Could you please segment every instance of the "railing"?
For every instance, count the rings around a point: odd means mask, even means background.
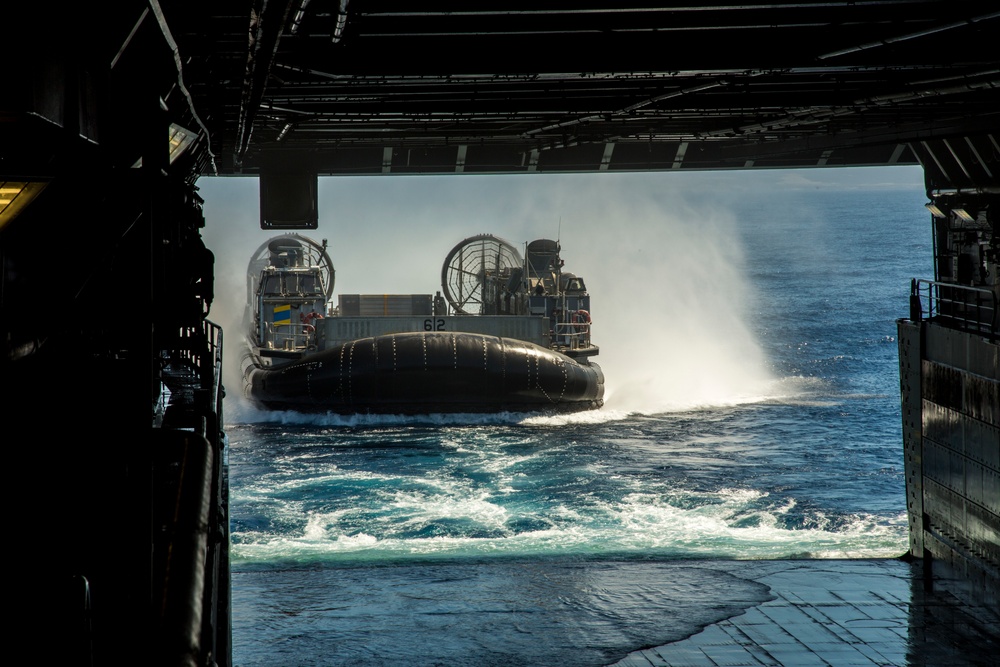
[[[196,325],[179,327],[167,351],[164,380],[176,398],[175,413],[164,417],[161,428],[154,429],[152,472],[159,495],[153,499],[154,571],[160,627],[158,665],[178,665],[210,664],[227,667],[231,664],[229,489],[225,434],[222,427],[225,390],[221,383],[223,359],[223,329],[211,321],[205,320]]]
[[[589,319],[572,322],[567,322],[563,321],[556,324],[553,333],[553,342],[556,346],[568,348],[572,350],[587,348],[591,346],[591,333],[590,331],[591,323]]]
[[[913,279],[911,283],[910,308],[910,319],[915,322],[924,321],[932,321],[956,329],[968,332],[985,334],[995,338],[998,334],[998,301],[996,293],[988,288],[968,286],[950,283]]]
[[[169,352],[174,360],[183,360],[199,376],[203,388],[218,391],[218,384],[221,377],[222,351],[222,328],[207,319],[198,325],[180,327]],[[209,410],[214,410],[216,406],[211,406]]]
[[[267,348],[289,351],[304,350],[315,345],[315,326],[308,324],[270,324],[266,325],[266,339],[268,343]]]

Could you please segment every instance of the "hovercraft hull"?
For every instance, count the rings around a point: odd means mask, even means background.
[[[599,408],[603,405],[604,377],[599,365],[578,360],[530,342],[475,333],[459,332],[411,332],[362,338],[348,341],[275,367],[263,367],[255,351],[249,347],[243,359],[244,396],[267,409],[341,413],[382,413],[405,414],[514,412],[573,412]]]

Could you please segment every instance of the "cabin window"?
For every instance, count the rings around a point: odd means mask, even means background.
[[[265,278],[263,288],[263,294],[272,295],[281,293],[280,277],[274,275],[270,275]]]

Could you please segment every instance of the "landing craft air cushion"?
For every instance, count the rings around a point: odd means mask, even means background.
[[[325,244],[297,234],[285,234],[266,241],[251,258],[247,273],[246,345],[242,357],[244,396],[265,409],[308,412],[408,414],[514,412],[576,412],[603,406],[604,378],[601,368],[590,360],[600,351],[591,339],[590,297],[582,277],[564,271],[558,242],[542,238],[527,244],[525,258],[508,242],[487,233],[468,238],[454,247],[442,265],[442,294],[340,295],[336,306],[332,302],[335,271]]]

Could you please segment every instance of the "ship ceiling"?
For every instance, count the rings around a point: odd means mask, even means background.
[[[923,164],[929,183],[954,189],[997,186],[1000,116],[1000,11],[986,3],[905,0],[712,3],[547,1],[470,3],[457,1],[329,0],[183,1],[88,9],[87,29],[73,32],[82,47],[103,38],[98,61],[110,63],[112,87],[131,80],[151,81],[175,125],[196,136],[182,165],[196,175],[257,175],[270,172],[305,172],[322,175],[499,173],[721,169]],[[132,164],[137,142],[118,139],[121,163]],[[126,95],[116,110],[119,125],[129,125],[132,98]]]

